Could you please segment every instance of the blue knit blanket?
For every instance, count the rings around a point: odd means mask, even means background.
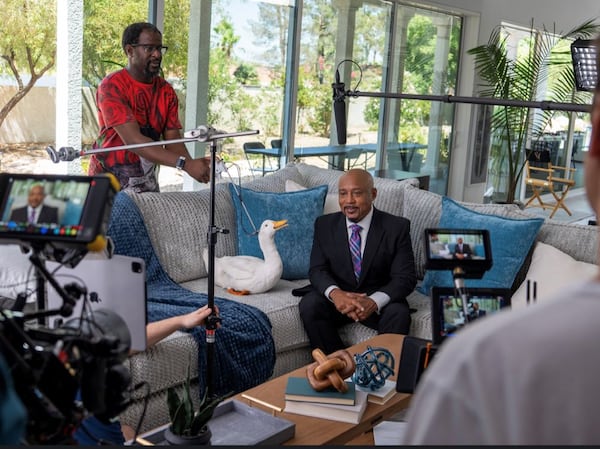
[[[212,376],[213,393],[219,395],[233,391],[238,393],[265,381],[272,375],[275,361],[275,349],[271,331],[271,324],[266,315],[257,308],[221,298],[215,298],[214,303],[219,309],[219,314],[222,320],[221,325],[216,331],[214,347],[214,365],[211,372]],[[209,300],[206,294],[193,292],[180,286],[170,278],[161,265],[154,251],[140,210],[131,198],[122,191],[115,196],[107,233],[113,240],[116,254],[142,258],[145,262],[147,273],[147,305],[148,323],[178,315],[188,313],[206,304]],[[206,339],[204,326],[189,331],[196,339],[199,349],[199,386],[206,385]],[[205,390],[201,386],[200,394]]]

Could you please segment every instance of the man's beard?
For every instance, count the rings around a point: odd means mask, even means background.
[[[152,61],[149,61],[145,67],[144,69],[144,73],[147,77],[152,78],[160,75],[160,71],[161,66],[160,61],[156,67],[156,69],[152,69]]]

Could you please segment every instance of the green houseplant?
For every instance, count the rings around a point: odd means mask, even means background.
[[[208,445],[212,436],[208,423],[212,417],[215,409],[230,394],[209,398],[208,395],[208,389],[205,389],[197,410],[195,410],[191,394],[191,377],[190,366],[188,363],[187,376],[181,398],[177,393],[174,387],[170,387],[167,392],[167,400],[169,413],[171,424],[165,431],[165,439],[171,444],[183,444]]]
[[[527,102],[537,102],[542,100],[560,103],[589,104],[590,97],[588,93],[576,92],[569,45],[572,41],[578,38],[586,39],[596,35],[600,28],[590,20],[562,35],[544,27],[540,31],[534,28],[533,21],[528,32],[529,38],[520,43],[516,51],[517,57],[511,57],[512,49],[507,43],[511,32],[500,26],[493,30],[487,43],[471,49],[467,52],[474,56],[476,71],[483,85],[479,96]],[[504,192],[505,197],[495,199],[511,203],[515,201],[526,157],[526,149],[531,148],[531,142],[540,138],[553,117],[554,111],[546,110],[537,113],[534,109],[517,105],[494,106],[489,123],[490,131],[489,166],[488,175],[492,179],[496,191]]]

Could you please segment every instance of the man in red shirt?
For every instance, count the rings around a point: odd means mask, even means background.
[[[122,46],[128,59],[127,67],[106,76],[100,84],[97,91],[98,116],[100,132],[92,148],[106,148],[162,140],[172,140],[181,138],[181,124],[178,117],[178,99],[172,86],[159,75],[162,56],[168,48],[162,45],[162,34],[154,24],[142,22],[129,25],[123,32]],[[92,154],[88,171],[90,175],[109,172],[117,177],[123,190],[128,189],[138,192],[159,191],[155,167],[160,164],[175,167],[186,172],[197,181],[205,183],[209,181],[210,171],[210,157],[192,159],[183,142],[161,146],[157,145],[133,149]]]

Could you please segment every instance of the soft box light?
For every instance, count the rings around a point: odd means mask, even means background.
[[[571,44],[571,52],[577,90],[584,91],[594,91],[598,82],[597,59],[597,49],[594,40],[578,39]]]

